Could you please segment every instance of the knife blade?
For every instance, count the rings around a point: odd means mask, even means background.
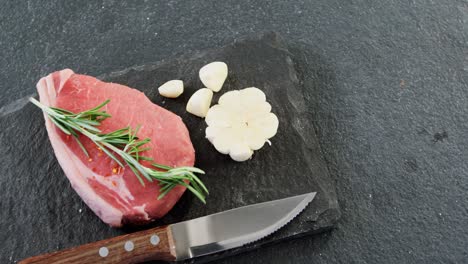
[[[314,199],[316,192],[305,194],[237,208],[206,216],[178,223],[120,236],[48,254],[33,257],[20,261],[20,263],[124,263],[134,263],[153,260],[178,261],[215,253],[244,245],[266,237],[281,228],[294,218]]]

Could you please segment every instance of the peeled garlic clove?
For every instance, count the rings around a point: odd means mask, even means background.
[[[204,88],[202,88],[195,92],[191,97],[188,102],[186,107],[186,111],[197,116],[201,117],[205,117],[210,107],[211,101],[212,101],[213,93],[210,89]]]
[[[259,89],[255,87],[250,87],[242,90],[239,92],[242,94],[242,98],[245,100],[244,103],[245,104],[249,105],[250,104],[257,103],[261,103],[266,101],[266,95]]]
[[[159,87],[158,90],[160,94],[161,95],[168,98],[176,98],[182,94],[184,90],[183,81],[179,80],[170,80]]]
[[[240,91],[236,90],[232,90],[234,91],[229,91],[220,96],[218,103],[219,105],[228,106],[234,105],[236,106],[240,105],[242,101],[240,100],[242,99],[240,95],[241,95]]]
[[[199,74],[200,79],[205,86],[215,92],[219,92],[227,77],[228,73],[228,68],[226,64],[227,63],[215,61],[204,66],[200,69]]]
[[[259,128],[254,127],[250,126],[245,129],[244,134],[245,140],[250,149],[254,150],[258,150],[262,148],[264,145],[266,141],[265,137],[263,135],[262,131],[259,131]]]
[[[276,115],[272,113],[269,113],[264,117],[256,120],[255,126],[260,127],[264,137],[267,139],[269,139],[276,135],[278,129],[279,123],[279,121]]]
[[[248,105],[244,106],[245,112],[245,117],[247,121],[255,120],[256,119],[260,118],[266,114],[271,112],[271,108],[272,109],[270,104],[266,102],[262,102],[264,103],[259,103],[251,105]]]
[[[229,154],[232,159],[236,161],[241,162],[245,161],[251,158],[253,151],[245,144],[238,144],[240,145],[235,145],[231,147]]]
[[[217,151],[223,154],[229,154],[231,148],[233,144],[233,140],[231,138],[232,133],[226,129],[222,129],[218,131],[217,130],[218,134],[212,139],[213,144]]]
[[[209,109],[205,118],[205,122],[209,125],[207,126],[227,127],[232,126],[232,121],[231,123],[232,118],[230,116],[231,113],[219,105],[215,105]]]
[[[212,143],[213,143],[213,140],[222,132],[223,128],[211,126],[212,127],[208,126],[205,130],[205,134],[207,139]]]

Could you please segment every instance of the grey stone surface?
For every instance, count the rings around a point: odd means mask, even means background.
[[[171,212],[151,226],[170,224],[238,207],[315,191],[317,195],[313,202],[297,217],[283,229],[266,238],[239,248],[193,260],[188,262],[204,262],[219,259],[259,247],[266,244],[303,235],[330,230],[340,216],[334,184],[322,155],[306,99],[304,95],[306,88],[300,84],[292,58],[278,35],[271,33],[263,36],[237,42],[221,49],[210,50],[176,58],[168,62],[148,64],[101,76],[104,80],[127,85],[141,90],[154,102],[180,115],[188,127],[196,152],[196,165],[207,173],[202,178],[210,192],[206,206],[202,204],[187,192]],[[66,180],[54,181],[65,177],[53,156],[38,109],[20,102],[14,102],[18,107],[5,110],[0,122],[5,129],[0,132],[1,166],[7,170],[0,182],[5,190],[0,197],[3,202],[0,209],[2,216],[0,241],[9,241],[3,249],[7,251],[17,250],[16,259],[57,250],[50,240],[63,243],[60,249],[91,242],[87,229],[94,230],[94,236],[100,240],[108,237],[110,231],[112,236],[148,227],[127,227],[122,230],[110,230],[79,201],[81,212],[76,210],[76,195]],[[280,121],[278,133],[272,140],[273,147],[268,146],[256,152],[254,159],[240,164],[217,152],[205,138],[205,121],[186,112],[186,103],[192,94],[203,86],[198,77],[198,70],[210,61],[225,61],[229,66],[229,75],[223,86],[223,92],[254,86],[261,88],[265,93]],[[185,92],[176,100],[171,100],[158,95],[157,86],[171,79],[184,79]],[[15,199],[15,193],[29,193],[19,205]],[[68,198],[47,191],[43,193],[40,188],[58,190],[66,194]],[[37,232],[36,227],[26,224],[34,221],[42,229],[42,233]],[[25,234],[31,234],[32,242],[24,243]],[[41,213],[36,210],[48,207],[48,212]],[[214,97],[215,103],[222,93],[217,93]],[[53,231],[59,231],[64,234],[59,236]],[[38,200],[37,193],[44,199]],[[22,137],[15,136],[21,132]]]
[[[83,73],[97,75],[151,62],[172,59],[174,55],[226,44],[240,36],[274,30],[293,42],[302,42],[298,49],[304,51],[304,60],[310,68],[298,69],[309,88],[309,96],[315,98],[309,106],[316,124],[319,141],[331,172],[337,179],[337,191],[343,215],[335,231],[318,236],[310,236],[264,248],[225,259],[219,263],[466,263],[468,259],[468,199],[468,152],[467,148],[468,114],[467,90],[468,78],[468,9],[466,0],[410,1],[397,0],[381,1],[354,0],[350,1],[328,0],[304,1],[253,1],[154,1],[127,3],[116,1],[69,2],[63,1],[2,1],[0,8],[0,81],[2,111],[13,102],[33,93],[35,83],[39,77],[54,70],[69,67]],[[67,195],[58,190],[41,188],[36,197],[39,202],[48,191],[52,195]],[[17,197],[8,198],[20,205],[28,193],[18,192]],[[16,255],[14,250],[1,255],[13,260]],[[89,229],[90,240],[95,239],[94,230]],[[64,246],[56,241],[48,241],[55,246]],[[60,236],[64,231],[50,230]],[[39,235],[48,231],[38,228]],[[76,199],[76,211],[81,207]]]

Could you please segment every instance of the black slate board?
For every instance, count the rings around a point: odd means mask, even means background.
[[[289,238],[330,229],[340,216],[334,185],[320,151],[307,101],[290,53],[277,35],[272,33],[256,39],[239,41],[221,49],[207,51],[180,57],[172,61],[136,67],[99,77],[104,80],[124,84],[141,90],[154,102],[180,115],[189,128],[194,146],[197,151],[197,165],[208,173],[202,179],[211,191],[206,205],[203,205],[187,192],[170,213],[151,226],[172,223],[201,216],[236,207],[313,191],[318,191],[317,197],[307,209],[287,226],[267,238],[240,248],[194,260],[198,262],[209,261]],[[14,261],[25,257],[110,237],[143,228],[127,227],[121,230],[108,227],[95,216],[72,190],[54,156],[44,128],[42,114],[29,104],[1,115],[0,152],[2,157],[1,164],[5,171],[0,180],[1,219],[0,228],[0,237],[2,252],[15,252],[8,257],[2,253],[0,262]],[[198,79],[198,69],[205,64],[216,60],[225,61],[229,66],[229,76],[221,93],[215,94],[214,103],[222,92],[253,86],[258,87],[264,91],[280,121],[279,133],[272,139],[273,147],[267,146],[255,153],[253,159],[244,163],[236,163],[227,156],[217,153],[204,137],[205,121],[185,112],[185,104],[192,93],[203,86]],[[186,87],[184,94],[176,100],[161,98],[157,92],[157,86],[170,79],[183,79]]]

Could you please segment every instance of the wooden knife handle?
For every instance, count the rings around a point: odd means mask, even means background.
[[[153,260],[176,261],[175,248],[169,226],[165,226],[120,236],[92,243],[79,246],[61,251],[28,258],[19,262],[20,264],[35,263],[71,263],[78,263],[82,264],[89,263],[135,263]]]

